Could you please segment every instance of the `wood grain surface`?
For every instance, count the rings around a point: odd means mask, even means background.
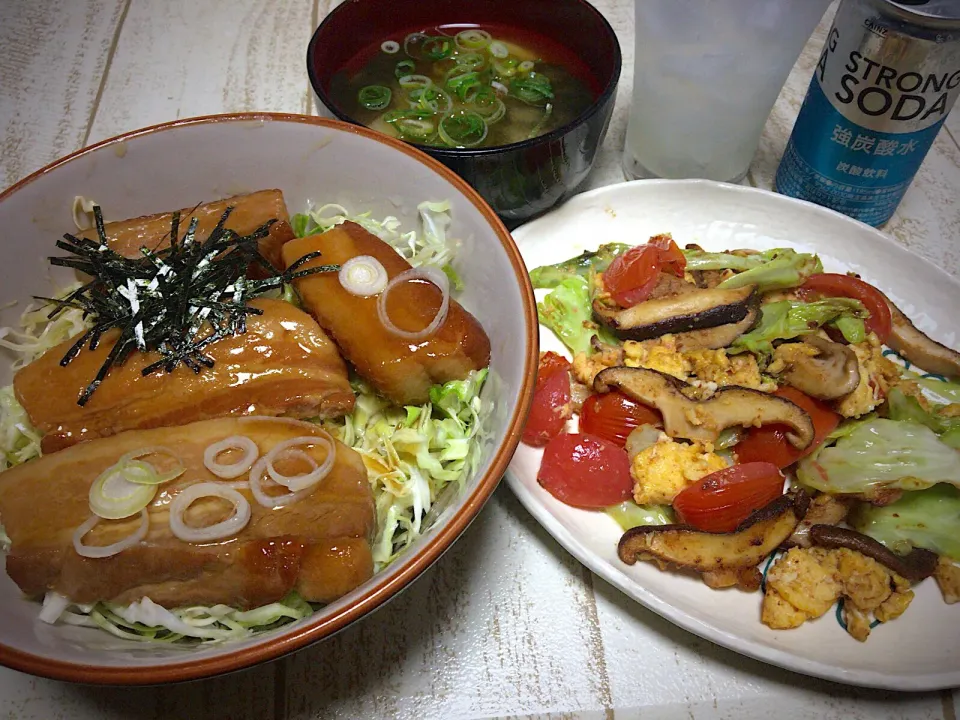
[[[386,607],[332,639],[283,660],[225,677],[168,688],[106,689],[72,686],[0,669],[0,718],[11,720],[157,718],[264,720],[339,718],[692,718],[696,720],[789,718],[956,719],[957,696],[951,693],[901,694],[854,689],[796,675],[745,658],[681,631],[583,569],[526,512],[503,486],[462,538],[419,580]],[[310,31],[340,0],[5,0],[0,3],[0,184],[7,186],[52,160],[89,143],[136,128],[181,117],[248,109],[315,113],[303,64]],[[906,246],[960,275],[960,113],[953,113],[887,231]],[[769,189],[832,16],[832,8],[802,53],[766,125],[747,183]],[[620,164],[633,76],[633,0],[594,0],[618,33],[625,57],[616,110],[586,189],[623,181]]]

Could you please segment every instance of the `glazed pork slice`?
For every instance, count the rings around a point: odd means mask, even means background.
[[[252,417],[209,420],[176,427],[137,431],[84,443],[0,473],[0,519],[12,541],[5,571],[28,597],[40,597],[50,589],[78,602],[110,601],[129,604],[145,596],[167,608],[221,603],[246,610],[276,601],[295,589],[309,601],[328,602],[352,590],[373,574],[370,540],[374,527],[373,499],[362,460],[355,451],[337,441],[333,468],[309,495],[280,508],[265,508],[245,489],[240,489],[253,510],[249,523],[236,536],[212,543],[194,544],[178,539],[169,528],[169,505],[178,492],[196,482],[223,482],[204,467],[204,451],[211,443],[239,434],[253,439],[263,455],[280,441],[322,433],[316,425],[292,420]],[[91,516],[88,497],[94,479],[127,452],[158,446],[171,449],[186,469],[181,477],[162,486],[148,510],[149,530],[143,542],[107,558],[85,558],[75,552],[72,539],[74,531]],[[138,515],[130,520],[100,521],[82,541],[88,546],[112,544],[129,535],[141,523]],[[203,497],[188,508],[186,522],[199,528],[221,521],[231,512],[225,501]],[[302,448],[321,464],[327,452],[320,444]]]
[[[277,220],[270,228],[269,234],[258,242],[259,251],[275,268],[279,268],[282,261],[280,251],[283,244],[294,237],[290,224],[290,219],[281,190],[272,189],[255,192],[180,210],[179,238],[183,238],[192,217],[198,218],[197,237],[204,240],[214,228],[226,209],[232,206],[232,211],[225,226],[242,236],[249,235],[270,220]],[[106,223],[104,227],[109,247],[120,255],[131,258],[140,257],[140,247],[156,250],[169,247],[173,212],[165,212],[157,214]],[[76,234],[82,238],[97,240],[96,229],[89,229]]]
[[[381,321],[377,309],[378,298],[355,296],[342,287],[336,273],[319,273],[295,281],[305,307],[331,335],[349,362],[386,397],[400,404],[421,404],[427,402],[431,385],[464,378],[471,371],[487,367],[490,359],[490,341],[480,323],[451,297],[447,318],[433,335],[418,341],[407,340],[390,332]],[[306,254],[319,251],[321,256],[304,264],[305,269],[322,264],[341,264],[355,256],[373,256],[384,266],[389,277],[393,278],[411,267],[391,246],[355,223],[346,222],[324,233],[290,241],[283,248],[283,260],[288,267]],[[423,281],[409,281],[396,286],[388,296],[387,311],[393,323],[404,330],[417,331],[427,326],[436,315],[442,296],[437,286]]]
[[[215,364],[196,373],[182,365],[169,374],[162,370],[145,376],[140,371],[160,359],[154,352],[132,354],[123,365],[113,367],[83,407],[77,404],[79,396],[96,374],[113,344],[107,335],[96,350],[83,349],[66,367],[59,364],[73,339],[53,348],[14,375],[14,391],[34,426],[43,434],[42,451],[52,452],[88,439],[108,436],[128,430],[177,425],[228,415],[261,415],[297,417],[336,417],[353,411],[354,394],[349,384],[346,366],[333,342],[311,317],[288,302],[258,298],[249,304],[263,311],[262,315],[248,315],[246,333],[227,337],[209,345],[206,351]]]

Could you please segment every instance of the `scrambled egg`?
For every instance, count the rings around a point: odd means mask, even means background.
[[[641,367],[658,371],[688,382],[694,380],[724,386],[735,385],[770,392],[776,389],[776,385],[762,377],[755,356],[749,353],[729,356],[725,349],[703,349],[683,351],[677,348],[675,336],[668,334],[657,339],[640,342],[628,341],[624,343],[624,364],[630,367]]]
[[[583,352],[576,354],[573,360],[572,369],[574,378],[579,382],[592,388],[594,379],[597,374],[606,368],[619,366],[623,365],[623,354],[621,348],[612,346],[589,355]]]
[[[636,455],[631,464],[631,473],[635,481],[634,498],[637,504],[670,504],[681,491],[694,482],[711,473],[727,467],[727,462],[713,451],[713,445],[694,442],[689,444],[674,441],[662,433],[656,443]]]
[[[895,364],[882,355],[882,347],[875,333],[870,333],[864,342],[850,346],[857,356],[860,379],[859,385],[853,392],[839,400],[835,406],[836,411],[845,417],[859,417],[870,412],[883,402],[891,387],[900,380],[899,370]]]
[[[942,555],[934,572],[934,576],[942,594],[946,604],[952,604],[960,602],[960,566],[955,565],[952,560]]]
[[[797,627],[807,620],[823,616],[840,598],[844,598],[843,615],[849,634],[861,641],[865,641],[870,632],[871,616],[883,623],[899,617],[906,609],[914,597],[909,582],[871,558],[849,549],[793,548],[775,562],[768,572],[761,614],[761,621],[773,629],[787,629]]]

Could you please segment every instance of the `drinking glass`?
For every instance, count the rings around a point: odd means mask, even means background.
[[[745,175],[758,145],[764,123],[795,61],[831,0],[635,0],[635,52],[633,94],[622,166],[627,178],[701,178],[738,183]]]

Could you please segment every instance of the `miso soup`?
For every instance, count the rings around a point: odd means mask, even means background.
[[[575,120],[599,95],[590,75],[572,52],[544,38],[498,26],[447,26],[435,27],[384,40],[381,45],[367,50],[331,79],[330,98],[340,110],[361,124],[406,141],[438,147],[471,148],[505,145],[540,136]]]

